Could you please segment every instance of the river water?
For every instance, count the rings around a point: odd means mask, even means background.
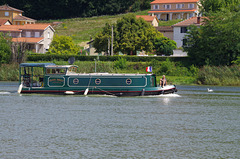
[[[27,158],[58,158],[62,159],[73,158],[177,158],[240,158],[240,87],[210,87],[215,91],[208,94],[206,86],[177,86],[179,91],[173,95],[165,95],[145,97],[80,96],[75,95],[63,96],[30,94],[31,95],[18,95],[17,90],[18,86],[16,82],[0,82],[0,158],[8,159]]]

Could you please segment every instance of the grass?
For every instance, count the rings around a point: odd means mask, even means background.
[[[85,18],[77,18],[65,19],[38,21],[40,23],[46,23],[61,22],[63,23],[59,25],[54,27],[55,30],[55,34],[67,36],[71,36],[76,44],[79,44],[83,42],[90,41],[91,36],[93,39],[97,33],[100,32],[103,27],[104,27],[106,23],[116,23],[118,19],[122,18],[122,17],[127,14],[120,14],[118,15],[111,15],[100,16]],[[159,25],[162,26],[170,26],[180,21],[181,20],[173,20],[171,21],[160,21]],[[145,11],[141,11],[133,13],[133,14],[138,15],[148,15],[148,10],[143,10]]]
[[[179,19],[178,19],[176,20],[164,21],[160,21],[159,24],[159,26],[171,26],[183,20]]]

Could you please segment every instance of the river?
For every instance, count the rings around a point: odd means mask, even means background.
[[[177,86],[179,91],[176,94],[145,97],[120,97],[104,96],[52,95],[39,95],[35,94],[25,95],[19,95],[17,92],[18,84],[15,82],[0,82],[0,157],[5,159],[32,158],[56,158],[60,159],[77,158],[185,158],[240,158],[240,87],[209,87],[214,90],[211,94],[207,92],[207,86]]]

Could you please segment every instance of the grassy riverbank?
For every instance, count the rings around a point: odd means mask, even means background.
[[[228,67],[226,66],[217,67],[213,66],[205,66],[199,70],[195,76],[192,75],[191,66],[188,70],[186,67],[174,66],[172,62],[165,62],[160,63],[159,62],[157,66],[153,66],[153,71],[157,76],[157,81],[159,84],[159,80],[164,73],[167,77],[167,79],[169,84],[183,85],[192,85],[196,84],[203,85],[209,85],[230,86],[240,86],[240,66],[236,65]],[[146,73],[145,68],[149,66],[153,65],[153,62],[128,62],[119,60],[114,62],[108,62],[98,61],[96,69],[97,72],[122,73]],[[19,76],[18,73],[18,64],[3,64],[0,68],[0,81],[18,81]],[[77,72],[82,73],[88,73],[95,72],[95,61],[76,61],[74,64],[78,66]],[[58,65],[65,64],[69,63],[65,61],[38,61],[39,63],[48,62],[52,62]],[[165,67],[165,65],[169,66],[166,68]]]

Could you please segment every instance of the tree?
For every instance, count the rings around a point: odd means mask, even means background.
[[[5,37],[3,33],[0,33],[0,64],[5,63],[9,63],[11,59],[11,38],[7,36],[6,35]]]
[[[57,33],[54,37],[49,49],[48,54],[75,54],[75,55],[79,53],[80,49],[80,47],[74,44],[72,38],[68,36],[58,36]]]
[[[157,55],[166,55],[168,56],[173,54],[173,50],[177,48],[176,43],[175,41],[168,39],[170,38],[165,37],[161,37],[159,38],[160,37],[156,38],[155,43],[154,41],[154,45],[156,52]]]
[[[26,58],[27,50],[28,46],[26,42],[13,42],[11,46],[12,56],[12,62],[19,63],[19,64],[25,62]]]
[[[121,19],[117,21],[117,23],[113,25],[114,28],[114,51],[117,52],[122,52],[128,54],[136,55],[136,52],[144,50],[144,51],[149,52],[153,51],[154,47],[154,43],[155,39],[159,37],[159,38],[163,36],[160,32],[159,32],[152,26],[143,19],[141,18],[137,19],[135,15],[134,14],[130,14],[125,16]],[[98,33],[95,37],[94,46],[95,47],[97,52],[105,51],[105,53],[108,49],[108,40],[111,36],[111,27],[112,25],[106,24],[102,31]]]
[[[187,46],[184,47],[184,50],[187,51],[189,56],[193,63],[197,65],[203,65],[207,64],[214,65],[231,65],[233,61],[237,59],[237,57],[240,53],[240,11],[234,12],[229,11],[231,10],[222,10],[221,12],[213,13],[207,18],[205,18],[205,24],[199,28],[195,26],[190,26],[188,34],[186,38],[188,39]]]
[[[200,5],[201,3],[200,9],[201,7],[201,12],[205,15],[206,15],[212,12],[217,12],[222,10],[220,9],[225,9],[234,10],[235,8],[235,7],[239,6],[240,2],[239,0],[200,0]]]

